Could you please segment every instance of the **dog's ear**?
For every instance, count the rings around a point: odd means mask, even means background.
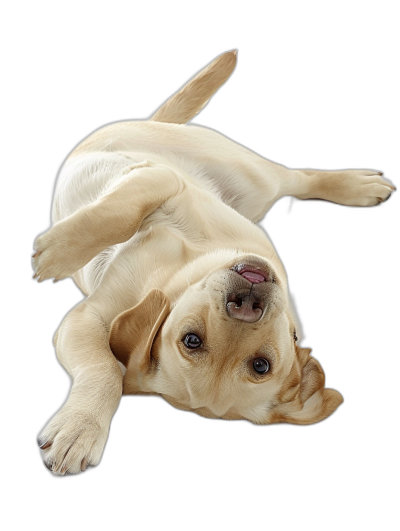
[[[333,389],[325,389],[325,374],[319,362],[310,355],[311,349],[304,349],[296,346],[296,356],[290,373],[283,385],[279,399],[279,403],[273,413],[271,422],[285,422],[297,424],[309,424],[321,421],[333,413],[336,409],[343,401],[342,395],[337,391]]]
[[[117,316],[112,323],[109,339],[110,347],[117,360],[127,367],[133,364],[143,373],[147,373],[156,361],[152,355],[151,351],[154,339],[169,310],[169,302],[162,291],[153,288],[139,304]]]

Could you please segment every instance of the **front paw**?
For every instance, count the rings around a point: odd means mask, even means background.
[[[41,281],[46,279],[53,278],[57,280],[68,277],[84,266],[97,253],[92,251],[90,243],[85,241],[79,235],[77,228],[69,220],[59,222],[46,232],[37,238],[34,245],[35,252],[32,263],[35,273],[34,277]]]
[[[54,416],[38,437],[38,443],[44,454],[44,463],[53,473],[61,475],[70,474],[76,474],[86,469],[88,465],[97,465],[101,458],[108,435],[109,423],[100,422],[95,416],[85,411],[66,406]]]

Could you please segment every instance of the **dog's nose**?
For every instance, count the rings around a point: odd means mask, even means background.
[[[244,296],[237,294],[230,297],[226,305],[228,315],[232,318],[252,323],[257,322],[261,318],[264,309],[263,305],[256,296],[247,294]]]

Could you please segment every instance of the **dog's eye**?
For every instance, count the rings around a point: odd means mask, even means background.
[[[260,374],[264,374],[268,372],[270,367],[269,362],[264,358],[257,358],[253,360],[253,367],[256,372]]]
[[[202,343],[200,338],[196,335],[192,333],[189,333],[184,337],[183,342],[185,346],[191,349],[195,349],[201,346]]]

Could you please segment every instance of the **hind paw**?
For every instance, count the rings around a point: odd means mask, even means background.
[[[302,171],[308,181],[308,191],[304,194],[297,196],[301,198],[318,198],[345,205],[352,206],[373,206],[387,200],[396,189],[393,185],[384,178],[382,173],[374,170],[361,170],[327,171],[318,171],[308,170]]]

